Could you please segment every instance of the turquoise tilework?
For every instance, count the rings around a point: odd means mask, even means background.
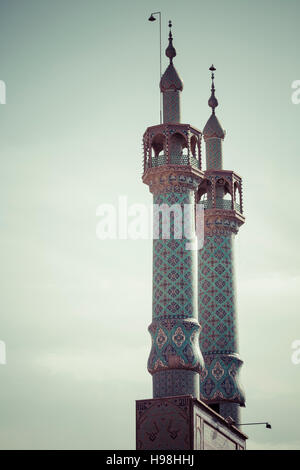
[[[199,346],[199,336],[200,328],[197,317],[197,293],[196,274],[197,252],[186,249],[187,238],[175,239],[179,235],[174,221],[177,217],[171,217],[171,224],[170,239],[162,239],[163,220],[161,216],[158,222],[154,220],[154,224],[158,223],[159,235],[158,239],[153,240],[153,320],[149,328],[152,340],[152,346],[148,362],[148,371],[153,374],[160,371],[171,369],[183,369],[200,372],[203,361]],[[184,204],[188,204],[189,212],[186,211],[189,226],[194,223],[194,193],[190,189],[185,192],[171,192],[154,195],[154,204],[171,206],[177,203],[183,210]]]
[[[201,399],[207,402],[216,402],[224,400],[232,401],[244,404],[244,394],[238,380],[238,373],[242,362],[237,353],[237,341],[233,263],[233,234],[231,235],[224,235],[206,236],[203,249],[199,253],[198,275],[199,311],[199,322],[202,327],[200,335],[200,348],[205,361],[205,368],[201,372],[200,391]]]

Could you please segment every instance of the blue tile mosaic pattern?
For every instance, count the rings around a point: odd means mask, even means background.
[[[238,374],[242,362],[237,353],[237,332],[233,263],[233,234],[231,235],[222,235],[206,236],[203,249],[199,251],[198,278],[199,300],[199,321],[202,327],[200,338],[200,346],[205,362],[205,368],[201,374],[200,394],[203,401],[211,403],[216,403],[223,400],[235,402],[244,405],[244,394],[238,380]]]
[[[153,320],[149,328],[152,340],[152,346],[148,362],[148,369],[151,374],[172,369],[179,370],[193,371],[199,374],[203,361],[199,346],[199,338],[200,328],[197,317],[197,282],[196,275],[197,251],[186,249],[187,238],[176,239],[180,223],[176,224],[176,215],[171,217],[170,230],[170,239],[162,238],[164,223],[162,216],[159,220],[154,219],[154,232],[158,230],[159,238],[153,240]],[[183,209],[185,204],[189,204],[188,208],[190,212],[186,212],[189,225],[194,223],[194,192],[187,190],[183,192],[170,192],[154,195],[154,204],[171,206],[177,204]],[[164,396],[164,388],[170,393],[170,387],[163,386],[161,380],[154,380],[161,385],[154,387],[156,396]],[[173,393],[179,393],[180,389],[172,373]],[[192,386],[193,395],[197,397],[198,387],[192,379]],[[178,381],[182,383],[183,372],[178,375]]]

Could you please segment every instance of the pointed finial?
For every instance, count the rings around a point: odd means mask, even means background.
[[[216,69],[213,64],[209,69],[211,72],[211,78],[212,82],[211,91],[211,95],[208,101],[208,105],[212,108],[212,114],[215,114],[215,109],[218,105],[218,101],[215,96],[214,77],[214,73]]]
[[[173,59],[176,55],[176,51],[174,47],[172,42],[173,40],[171,28],[172,28],[172,23],[170,20],[168,25],[170,29],[169,34],[169,44],[165,52],[167,57],[170,59],[170,63],[173,63]]]

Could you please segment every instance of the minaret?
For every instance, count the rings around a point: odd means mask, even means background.
[[[153,398],[183,395],[191,395],[195,398],[199,397],[199,376],[203,362],[199,347],[199,337],[200,327],[198,322],[197,305],[197,250],[188,249],[187,245],[195,236],[195,222],[194,215],[195,192],[203,177],[200,158],[200,146],[201,132],[190,125],[180,123],[180,95],[183,88],[183,84],[173,64],[173,60],[176,55],[171,30],[170,22],[169,44],[165,52],[170,62],[160,81],[160,89],[163,94],[163,123],[148,128],[143,136],[144,152],[144,167],[143,182],[148,185],[153,196],[154,210],[154,221],[153,260],[153,288],[152,321],[149,330],[152,340],[152,346],[148,363],[148,370],[153,378]],[[169,234],[167,229],[169,223]]]
[[[244,393],[239,383],[238,376],[242,361],[238,354],[237,322],[236,311],[233,246],[234,238],[244,221],[242,201],[242,179],[233,171],[223,170],[222,144],[225,134],[215,114],[215,108],[219,105],[215,95],[214,77],[215,67],[210,67],[212,81],[211,94],[208,103],[212,109],[212,113],[205,126],[203,132],[206,149],[206,165],[205,178],[199,186],[197,197],[198,202],[204,204],[205,212],[204,217],[205,221],[204,244],[198,255],[198,283],[199,321],[202,326],[200,337],[200,348],[205,361],[205,368],[202,372],[200,383],[200,398],[224,417],[231,416],[235,422],[239,423],[239,406],[245,406]]]
[[[232,234],[243,221],[242,215],[236,211],[238,205],[219,211],[215,208],[218,200],[223,201],[223,195],[230,186],[233,195],[235,188],[240,188],[240,178],[233,173],[222,170],[220,162],[217,169],[201,170],[201,132],[191,125],[180,123],[180,100],[183,84],[173,64],[176,53],[170,28],[168,47],[165,52],[170,62],[160,81],[160,89],[163,95],[163,123],[148,127],[143,137],[144,156],[143,167],[143,182],[148,185],[153,197],[153,278],[152,321],[149,327],[152,343],[148,364],[148,370],[152,376],[153,398],[136,400],[136,449],[141,450],[194,450],[223,449],[238,450],[245,449],[247,436],[208,406],[199,400],[200,373],[203,372],[204,399],[210,404],[210,387],[209,374],[225,376],[219,387],[220,393],[225,388],[227,403],[241,403],[239,389],[233,376],[241,361],[236,354],[235,335],[230,329],[235,327],[234,310],[231,303],[229,312],[225,319],[224,338],[220,334],[219,339],[223,345],[205,344],[205,334],[201,339],[208,369],[204,369],[204,364],[199,345],[199,335],[201,328],[198,320],[197,285],[197,257],[200,264],[200,289],[205,288],[203,277],[210,269],[205,270],[206,263],[212,267],[217,261],[219,250],[224,250],[223,271],[219,270],[219,283],[224,282],[223,296],[231,288],[232,274],[229,270]],[[195,212],[195,196],[202,193],[208,193],[207,203],[213,207],[204,211],[211,216],[206,217],[206,244],[199,257],[195,229]],[[206,129],[206,140],[209,160],[212,153],[208,148],[208,140],[216,138],[215,145],[221,155],[221,140],[224,136],[217,128],[215,115],[210,123],[213,128],[210,132]],[[221,329],[223,325],[217,319],[220,312],[213,310],[215,299],[210,297],[209,313],[200,307],[200,318],[204,318],[209,340],[208,317],[210,313]],[[176,456],[176,462],[191,465],[190,456]],[[212,373],[209,367],[210,352],[214,360]],[[234,341],[224,341],[228,334],[234,336]],[[200,299],[205,305],[206,299],[200,292]],[[221,401],[218,394],[213,403]],[[227,303],[232,302],[229,291]],[[209,168],[215,168],[213,162]],[[209,288],[208,295],[213,296]],[[230,408],[230,415],[235,415]],[[227,307],[222,305],[225,313]]]

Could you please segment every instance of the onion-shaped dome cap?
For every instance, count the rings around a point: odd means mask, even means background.
[[[166,56],[170,59],[170,63],[161,78],[160,83],[160,88],[162,92],[169,90],[178,90],[183,91],[183,83],[181,79],[178,74],[178,73],[173,64],[173,59],[176,55],[176,50],[173,45],[173,39],[171,30],[170,28],[169,37],[169,42],[168,46],[165,51]],[[169,27],[171,28],[172,24],[169,20]]]
[[[213,91],[208,101],[208,105],[214,110],[218,105],[218,101],[214,94],[214,91]]]

